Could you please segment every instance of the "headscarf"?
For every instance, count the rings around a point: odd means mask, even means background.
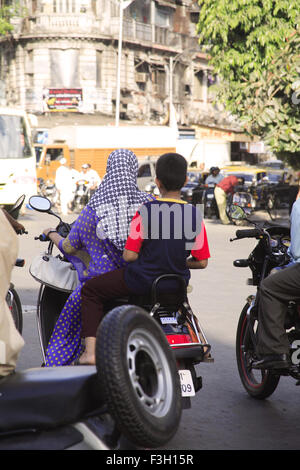
[[[139,190],[137,184],[138,163],[136,155],[132,151],[125,149],[119,149],[114,151],[109,155],[106,169],[106,173],[100,185],[88,204],[89,207],[95,211],[99,219],[97,230],[98,237],[103,239],[108,238],[118,249],[123,250],[125,245],[131,220],[139,207],[144,203],[154,198],[146,193]]]

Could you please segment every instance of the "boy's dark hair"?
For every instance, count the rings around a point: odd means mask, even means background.
[[[181,155],[176,153],[167,153],[160,156],[156,163],[156,175],[163,185],[167,191],[173,191],[181,189],[184,185],[186,180],[187,172],[187,162],[185,158]]]

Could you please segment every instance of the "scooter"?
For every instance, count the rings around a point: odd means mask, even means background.
[[[168,442],[177,431],[181,417],[181,399],[180,380],[173,352],[160,326],[146,311],[134,305],[123,305],[120,299],[106,307],[108,311],[97,332],[96,349],[96,366],[64,366],[53,368],[44,367],[17,372],[0,380],[0,449],[56,449],[71,448],[82,441],[92,449],[121,449],[156,448]],[[56,319],[69,293],[44,284],[42,278],[38,306],[40,318],[41,344],[44,352]],[[59,217],[51,211],[51,203],[48,199],[38,196],[32,196],[29,203],[33,209],[54,215],[60,219],[57,230],[64,235],[68,227]],[[124,329],[126,323],[126,336]]]
[[[82,179],[76,182],[76,187],[74,197],[72,204],[72,210],[77,213],[80,213],[87,203],[90,197],[90,189],[89,191],[88,181]]]

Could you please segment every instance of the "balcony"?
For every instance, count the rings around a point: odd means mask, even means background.
[[[39,13],[34,16],[28,17],[24,19],[22,30],[22,34],[31,34],[35,35],[48,34],[66,34],[97,35],[113,36],[117,38],[119,34],[119,17],[105,18],[99,19],[92,13],[66,13],[62,14],[56,13],[49,14]],[[197,38],[186,35],[173,32],[166,28],[140,22],[133,19],[124,18],[123,23],[123,39],[146,43],[150,45],[156,45],[174,49],[178,52],[198,46]]]
[[[51,15],[43,14],[39,14],[26,20],[23,27],[23,34],[30,33],[39,35],[40,34],[57,34],[62,33],[66,34],[70,33],[91,34],[99,33],[99,23],[93,14],[89,15],[80,13],[76,14],[58,14],[52,13]]]

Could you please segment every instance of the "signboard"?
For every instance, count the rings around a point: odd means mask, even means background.
[[[54,88],[46,90],[48,91],[44,96],[44,100],[49,112],[81,112],[82,106],[82,89],[78,88],[69,88],[71,89],[63,88]]]
[[[265,149],[264,142],[253,142],[249,143],[249,153],[265,153]]]

